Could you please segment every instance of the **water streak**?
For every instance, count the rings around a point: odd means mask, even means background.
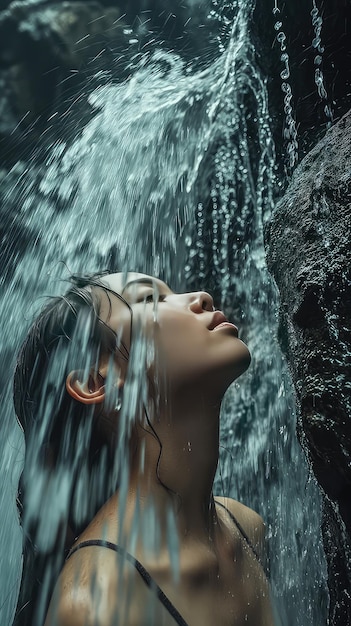
[[[323,19],[320,13],[315,0],[313,0],[313,7],[311,11],[312,24],[314,31],[314,38],[312,42],[312,46],[315,50],[314,64],[315,66],[315,82],[320,98],[325,101],[324,112],[329,126],[333,122],[333,113],[328,99],[328,95],[325,86],[323,72],[321,68],[323,61],[324,48],[321,35],[323,23]]]
[[[281,88],[284,95],[284,111],[285,117],[283,134],[286,141],[288,162],[288,168],[291,172],[298,160],[298,137],[294,113],[293,96],[291,85],[289,81],[290,76],[289,57],[287,46],[286,34],[283,29],[283,24],[278,5],[278,0],[274,0],[274,4],[273,13],[276,20],[274,27],[277,32],[276,38],[280,46],[281,56],[280,58],[283,66],[280,76],[282,80]]]
[[[99,87],[88,97],[95,114],[79,135],[68,142],[56,142],[48,151],[45,170],[18,163],[6,177],[6,206],[25,233],[24,248],[11,263],[3,280],[6,293],[0,304],[2,319],[6,320],[2,340],[2,354],[13,354],[42,295],[62,291],[63,263],[74,272],[88,272],[107,266],[161,274],[175,288],[204,288],[216,290],[220,304],[239,321],[253,354],[252,370],[228,391],[222,412],[222,456],[216,482],[217,491],[236,497],[259,511],[266,520],[271,553],[272,584],[283,626],[304,626],[323,623],[325,583],[324,563],[319,536],[319,497],[296,440],[294,406],[290,379],[277,345],[277,295],[265,265],[263,228],[272,208],[274,189],[274,148],[271,135],[265,83],[257,68],[249,28],[254,3],[212,3],[212,17],[222,25],[218,40],[218,57],[196,72],[176,54],[157,49],[147,58],[141,58],[127,82]],[[19,530],[11,531],[16,517],[13,497],[23,457],[23,445],[18,432],[14,430],[8,371],[3,421],[10,443],[2,449],[2,470],[12,473],[12,482],[1,500],[7,514],[7,533],[1,534],[1,541],[9,546],[8,571],[19,565]],[[297,160],[297,140],[288,75],[289,63],[281,22],[276,24],[282,55],[287,139],[291,168]],[[142,394],[141,371],[148,354],[145,345],[135,343],[135,375],[130,384],[128,407],[131,411]],[[53,526],[64,512],[65,496],[69,490],[70,476],[60,476],[61,501],[51,508]],[[9,623],[14,597],[14,575],[8,577],[3,590],[5,623]],[[175,520],[169,519],[169,548],[177,571],[177,543],[172,532]],[[121,511],[126,478],[121,468],[127,465],[121,445],[117,471],[121,472]],[[32,480],[37,496],[29,515],[36,515],[35,503],[40,503],[41,475],[34,475]],[[129,541],[135,542],[139,524],[137,518]],[[43,534],[42,541],[47,546],[50,538]],[[150,528],[154,534],[154,523],[150,516]],[[12,592],[12,603],[5,599]]]

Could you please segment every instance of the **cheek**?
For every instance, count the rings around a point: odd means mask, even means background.
[[[195,323],[184,323],[172,320],[165,320],[160,322],[154,335],[155,341],[155,352],[158,368],[164,372],[170,377],[174,377],[189,376],[189,373],[198,371],[203,361],[203,356],[206,350],[206,334],[205,330]]]

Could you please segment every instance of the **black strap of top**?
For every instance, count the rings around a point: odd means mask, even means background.
[[[246,542],[252,551],[254,555],[262,566],[262,562],[260,557],[258,553],[252,544],[249,538],[246,533],[233,514],[225,505],[220,502],[216,500],[215,502],[219,505],[226,510],[230,517],[237,527]]]
[[[188,626],[187,622],[186,622],[162,590],[156,583],[141,563],[127,551],[116,544],[105,540],[88,540],[82,542],[70,550],[66,559],[70,558],[76,551],[82,548],[93,546],[104,547],[113,550],[122,556],[135,567],[148,587],[154,590],[158,598],[179,626]],[[256,558],[262,566],[261,560],[258,554],[244,530],[230,510],[224,505],[221,502],[215,501],[218,505],[225,509],[236,526]]]
[[[146,585],[151,588],[156,594],[158,598],[174,619],[179,626],[189,626],[162,590],[156,583],[141,563],[125,550],[119,546],[111,542],[103,540],[88,540],[82,542],[70,550],[66,560],[69,558],[78,550],[85,547],[94,546],[104,547],[113,550],[122,556],[134,566],[142,577]]]

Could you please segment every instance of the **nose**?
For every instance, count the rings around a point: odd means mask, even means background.
[[[190,298],[190,308],[193,312],[197,313],[201,313],[203,311],[214,311],[214,304],[212,296],[206,292],[200,291],[201,292],[196,292],[189,294]]]

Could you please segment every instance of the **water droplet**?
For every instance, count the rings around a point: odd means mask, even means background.
[[[290,72],[288,68],[284,69],[280,74],[280,75],[283,80],[287,80],[290,76]]]
[[[317,65],[321,65],[322,61],[322,56],[318,55],[317,55],[314,60],[314,64]]]

